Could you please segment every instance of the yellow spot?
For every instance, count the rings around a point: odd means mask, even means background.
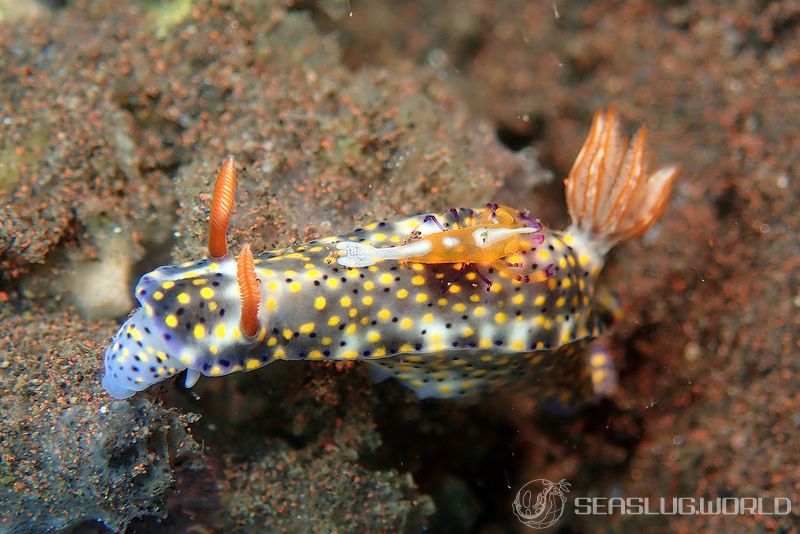
[[[274,346],[276,345],[278,341],[276,337],[270,337],[268,341],[267,342],[267,346],[270,347]]]
[[[352,305],[352,300],[349,296],[345,296],[340,299],[340,303],[342,307],[348,307]]]
[[[474,272],[470,272],[465,275],[466,280],[473,281],[477,279],[477,274]]]
[[[426,302],[429,298],[427,294],[424,293],[420,293],[416,295],[415,300],[418,303],[422,303]]]
[[[449,287],[449,291],[454,294],[456,294],[460,292],[461,291],[461,287],[457,284],[453,284]]]
[[[462,312],[466,311],[466,305],[462,303],[457,303],[453,306],[453,310],[456,312],[462,313]]]
[[[387,237],[387,235],[382,233],[378,233],[372,236],[372,238],[373,241],[382,241],[386,239]]]
[[[140,359],[141,361],[147,363],[149,360],[147,356],[144,352],[140,351],[137,355]]]
[[[317,270],[313,268],[314,266],[315,265],[311,264],[306,268],[310,268],[305,273],[308,277],[313,278],[319,277],[321,273]]]
[[[396,296],[399,299],[406,299],[409,293],[406,289],[399,289],[401,290],[397,291]]]
[[[481,298],[480,296],[476,294],[472,294],[471,296],[470,294],[469,300],[474,303],[480,302]]]
[[[419,263],[413,263],[412,262],[411,267],[414,271],[420,271],[424,270],[425,266],[423,264]],[[422,281],[424,284],[424,279]],[[413,284],[413,279],[412,282]],[[419,284],[414,284],[417,285]]]
[[[141,383],[143,382],[143,378],[141,377],[136,377],[135,380],[136,383]]]
[[[218,306],[216,302],[210,302],[208,306],[209,310],[213,312],[214,311],[216,310]]]
[[[349,335],[353,335],[357,330],[357,325],[355,324],[350,324],[345,330],[345,334]]]
[[[336,315],[332,315],[328,320],[328,326],[335,326],[339,324],[340,322],[340,317]]]
[[[206,284],[207,280],[205,279],[196,279],[192,281],[192,283],[193,285],[198,286]]]
[[[210,351],[213,355],[217,355],[218,353],[218,349],[217,345],[210,345],[209,349]]]
[[[482,348],[492,347],[492,342],[491,340],[486,338],[482,338],[481,340],[480,338],[478,345]]]
[[[516,294],[512,299],[512,303],[516,305],[521,305],[524,301],[524,295],[522,294]]]
[[[480,358],[481,361],[486,363],[491,362],[494,360],[494,356],[490,355],[485,355]]]
[[[372,342],[373,343],[379,341],[381,337],[379,332],[373,330],[368,333],[367,336],[368,341]]]
[[[224,323],[220,323],[215,327],[214,334],[215,336],[220,339],[224,339],[225,338],[227,333],[225,324]]]
[[[447,298],[442,297],[437,300],[437,304],[440,306],[446,306],[448,302]]]
[[[200,294],[202,298],[208,299],[213,298],[214,294],[215,294],[213,290],[209,287],[205,287],[200,290]]]
[[[422,285],[425,283],[425,279],[423,276],[419,275],[414,275],[416,276],[412,277],[411,282],[412,284],[417,286]],[[416,264],[414,265],[418,265],[420,264]]]
[[[311,350],[307,356],[307,359],[312,360],[317,360],[322,359],[323,355],[322,354],[319,350]]]
[[[279,288],[279,284],[275,281],[270,281],[267,285],[269,290],[272,291],[277,291]]]
[[[581,267],[585,267],[589,264],[590,260],[589,256],[585,254],[581,254],[578,259],[579,264]]]
[[[561,344],[565,344],[569,343],[570,339],[570,333],[569,329],[565,328],[564,328],[561,333],[560,340]]]
[[[153,298],[158,301],[159,301],[163,298],[164,294],[160,291],[155,291],[153,295]]]
[[[326,304],[326,298],[322,296],[317,296],[314,301],[314,305],[315,309],[319,310],[323,310],[325,308]]]
[[[375,349],[373,353],[373,356],[377,358],[382,357],[386,355],[386,349],[383,347],[378,347],[380,348]]]
[[[487,311],[485,307],[481,306],[478,306],[474,308],[474,312],[473,312],[476,317],[481,317],[485,315]]]
[[[330,288],[335,289],[337,288],[339,284],[339,280],[335,278],[328,278],[327,283],[327,284]]]
[[[562,282],[562,287],[564,288],[568,288],[570,287],[572,283],[570,278],[565,278]]]
[[[190,297],[187,293],[183,292],[177,296],[177,298],[178,302],[182,304],[188,304],[190,301]]]
[[[378,272],[379,270],[380,269],[376,266],[374,265],[368,267],[368,271],[373,272]]]
[[[369,280],[368,280],[364,282],[363,286],[365,290],[369,291],[373,290],[375,286],[373,282]]]
[[[232,330],[232,335],[235,340],[239,340],[241,337],[241,332],[239,327],[237,326],[235,326]]]
[[[332,344],[332,340],[331,338],[326,336],[322,338],[321,343],[324,346],[328,346]]]
[[[197,339],[203,339],[205,336],[205,329],[203,325],[202,324],[198,324],[196,325],[195,325],[193,333],[194,333],[194,337]]]
[[[442,384],[438,386],[438,391],[443,394],[446,394],[451,392],[452,390],[451,386],[444,384]]]
[[[541,326],[545,323],[545,319],[543,315],[538,315],[536,316],[535,316],[532,322],[535,326]]]
[[[353,351],[347,351],[343,353],[340,356],[341,359],[350,360],[356,359],[358,356],[357,352]]]
[[[283,330],[283,334],[284,338],[288,340],[293,338],[293,332],[291,329],[285,328]]]
[[[176,327],[178,323],[177,318],[175,315],[170,314],[165,317],[165,324],[171,328],[175,328]]]
[[[559,261],[559,266],[561,269],[565,269],[567,267],[567,263],[566,258],[562,257]]]
[[[425,323],[430,323],[433,321],[434,317],[435,316],[431,313],[427,313],[422,317],[422,321]]]
[[[369,306],[373,304],[374,300],[372,296],[364,296],[361,300],[362,304],[366,306]]]
[[[253,358],[248,358],[246,361],[245,368],[248,370],[253,370],[259,367],[260,367],[261,363],[259,359]]]
[[[566,302],[566,301],[565,297],[562,296],[557,299],[555,305],[560,308],[561,307],[563,307]]]
[[[473,335],[474,333],[474,329],[470,327],[466,327],[463,332],[462,335],[466,337],[469,337]]]
[[[303,323],[299,328],[299,332],[304,334],[308,334],[314,331],[315,325],[315,323],[311,322],[307,323]]]
[[[162,284],[162,288],[167,290],[170,289],[175,286],[175,282],[171,281],[166,281]]]
[[[505,323],[507,318],[506,314],[502,312],[497,312],[494,317],[495,321],[499,324],[501,324]]]
[[[266,307],[268,311],[273,311],[275,310],[277,306],[277,302],[275,298],[271,296],[267,298],[266,303]]]
[[[358,312],[359,311],[355,308],[351,308],[348,312],[349,317],[353,318],[357,316]]]
[[[495,282],[490,287],[490,291],[493,293],[497,293],[501,292],[503,288],[502,284]]]
[[[521,254],[514,254],[510,256],[509,256],[503,260],[510,263],[517,264],[521,263],[525,260],[524,259]]]
[[[288,287],[290,292],[295,293],[300,291],[302,287],[302,286],[299,282],[295,281],[294,281],[290,283]]]
[[[411,344],[406,343],[402,345],[399,348],[398,352],[402,353],[407,352],[411,352],[415,349],[414,348]]]
[[[523,341],[519,340],[513,341],[510,345],[512,349],[517,350],[522,350],[524,349],[524,345]]]
[[[538,255],[541,260],[547,260],[550,258],[550,254],[548,251],[544,250],[539,250]]]
[[[273,353],[273,357],[277,359],[281,359],[285,358],[286,354],[284,348],[282,347],[278,347]]]
[[[543,295],[538,295],[534,300],[534,305],[536,306],[540,306],[544,304],[547,298]]]
[[[180,360],[183,364],[188,365],[189,365],[193,362],[193,358],[189,355],[188,354],[184,354],[180,356]]]
[[[389,310],[385,309],[381,309],[377,314],[377,315],[380,319],[385,321],[390,319],[391,317],[391,313]]]
[[[379,282],[386,285],[393,283],[394,279],[394,278],[391,274],[387,273],[382,273],[379,278]]]

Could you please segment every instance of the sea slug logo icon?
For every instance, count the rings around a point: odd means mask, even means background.
[[[563,512],[566,503],[569,483],[563,479],[556,483],[543,479],[536,479],[525,484],[518,492],[512,506],[514,513],[520,521],[530,528],[543,529],[551,526],[559,520]]]

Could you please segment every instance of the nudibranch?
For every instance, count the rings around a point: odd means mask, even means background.
[[[494,204],[478,209],[459,209],[370,224],[345,235],[317,239],[298,246],[253,255],[246,244],[236,258],[228,252],[227,227],[233,204],[236,176],[234,160],[229,156],[218,173],[212,204],[207,258],[157,269],[141,277],[134,292],[141,306],[125,321],[106,351],[103,387],[113,398],[122,399],[186,370],[186,386],[192,386],[201,374],[212,377],[259,368],[277,360],[363,360],[377,378],[394,378],[421,397],[464,398],[499,389],[519,388],[537,397],[567,403],[592,397],[610,370],[601,352],[589,350],[589,343],[606,330],[617,312],[613,298],[595,286],[606,254],[616,243],[642,235],[662,214],[679,167],[672,165],[651,172],[644,126],[629,143],[614,110],[597,113],[587,139],[565,183],[571,225],[564,231],[549,230],[523,211]]]

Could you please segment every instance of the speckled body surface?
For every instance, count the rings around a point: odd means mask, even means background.
[[[425,214],[394,222],[375,223],[342,236],[319,239],[297,247],[257,255],[255,261],[263,305],[259,313],[259,333],[248,339],[239,329],[239,295],[233,257],[160,268],[142,277],[135,292],[143,307],[124,324],[106,354],[105,388],[117,396],[127,396],[186,368],[212,377],[260,367],[278,359],[339,360],[364,360],[375,366],[376,378],[394,377],[422,397],[467,397],[498,388],[525,386],[534,394],[567,402],[592,392],[582,347],[604,329],[604,315],[594,300],[594,283],[603,259],[575,233],[544,230],[544,241],[506,260],[515,266],[499,271],[488,265],[430,264],[386,260],[364,268],[345,268],[336,262],[336,243],[354,240],[379,247],[404,243],[415,230],[423,236],[440,230],[424,223]],[[448,229],[458,221],[469,226],[484,210],[462,210],[435,215]],[[553,274],[545,281],[528,283],[515,279],[546,269]],[[488,287],[476,270],[492,282]]]

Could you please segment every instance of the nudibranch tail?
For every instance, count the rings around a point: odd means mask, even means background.
[[[259,285],[255,270],[253,256],[248,243],[243,248],[237,259],[237,278],[239,290],[241,298],[241,311],[240,326],[242,333],[249,337],[254,337],[258,330],[258,316],[260,296],[260,292]]]
[[[227,228],[233,208],[236,176],[234,157],[230,155],[224,162],[217,175],[211,206],[208,246],[209,256],[213,258],[220,258],[226,256],[228,252],[227,243]]]
[[[672,184],[679,171],[678,165],[670,165],[651,172],[647,145],[647,130],[643,125],[630,144],[622,133],[616,110],[612,107],[607,113],[599,112],[595,115],[589,136],[579,154],[565,183],[567,201],[573,228],[592,238],[600,252],[605,252],[618,242],[642,235],[660,217],[667,205]]]

